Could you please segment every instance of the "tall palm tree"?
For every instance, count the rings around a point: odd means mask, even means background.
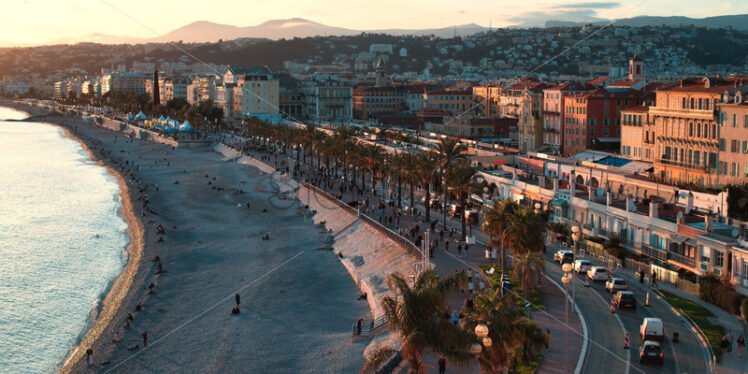
[[[425,192],[425,219],[427,222],[431,222],[431,217],[430,213],[431,207],[430,200],[431,202],[431,193],[430,191],[436,170],[436,161],[433,153],[423,153],[418,155],[416,161],[417,166],[415,173],[419,179],[421,185],[422,185]]]
[[[436,147],[436,152],[438,156],[438,162],[442,177],[444,194],[443,229],[447,231],[447,217],[448,185],[446,181],[446,177],[454,162],[458,159],[464,159],[465,157],[464,152],[468,149],[457,139],[447,138],[441,140]]]
[[[461,240],[466,241],[466,202],[471,192],[475,189],[478,184],[475,177],[477,171],[472,167],[471,167],[468,161],[463,159],[453,165],[448,172],[446,180],[448,184],[452,186],[454,192],[457,197],[461,211],[460,217],[461,227]]]
[[[405,278],[399,274],[392,274],[387,277],[387,283],[395,297],[385,296],[382,301],[382,306],[391,329],[397,332],[402,343],[402,354],[404,359],[408,361],[410,368],[410,373],[419,374],[426,372],[422,362],[424,351],[429,349],[458,364],[464,364],[470,360],[470,355],[467,348],[473,339],[471,335],[453,324],[448,320],[443,318],[444,308],[449,293],[455,290],[461,276],[456,273],[440,279],[433,270],[426,270],[416,280],[414,285],[410,286]]]
[[[510,199],[506,199],[500,202],[495,201],[492,207],[487,208],[482,226],[483,232],[490,235],[491,239],[490,245],[495,248],[496,247],[500,248],[501,252],[502,273],[506,272],[506,254],[504,242],[505,236],[505,232],[508,227],[510,222],[514,215],[520,208],[519,204]]]
[[[523,208],[515,212],[505,231],[506,236],[511,249],[515,257],[526,252],[542,253],[544,249],[543,227],[545,227],[545,223],[540,215],[536,214],[531,208]]]
[[[402,185],[405,178],[406,162],[407,162],[406,157],[407,154],[399,153],[392,156],[390,160],[390,167],[387,169],[390,175],[390,177],[395,179],[397,187],[397,208],[401,209],[402,205],[401,203],[402,189]]]
[[[529,251],[515,257],[514,270],[513,274],[516,279],[522,282],[524,296],[526,300],[529,296],[529,291],[534,288],[541,282],[543,274],[545,274],[545,262],[541,254]]]

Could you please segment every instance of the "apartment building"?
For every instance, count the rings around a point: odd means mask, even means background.
[[[333,80],[327,80],[323,82],[319,82],[302,87],[304,108],[304,117],[320,121],[347,121],[351,119],[353,114],[353,88],[339,81]]]
[[[549,146],[552,152],[558,154],[562,152],[564,143],[564,131],[563,133],[565,115],[564,104],[564,98],[569,95],[577,94],[594,89],[594,86],[588,84],[572,83],[569,83],[547,88],[543,90],[543,144]]]
[[[620,154],[630,159],[650,162],[654,162],[654,145],[655,131],[654,124],[651,120],[648,105],[641,105],[627,108],[622,110],[620,119],[621,127],[621,139]]]
[[[723,93],[721,102],[717,105],[718,113],[720,138],[719,143],[718,162],[719,184],[745,184],[748,180],[748,84],[728,90]]]
[[[735,78],[727,79],[717,78],[688,78],[665,86],[657,91],[655,106],[649,108],[655,125],[655,171],[659,179],[668,183],[686,185],[691,183],[704,187],[711,187],[722,184],[719,168],[719,154],[721,148],[728,149],[725,143],[720,141],[720,129],[717,119],[717,109],[724,92],[741,85],[742,81]]]
[[[424,109],[439,109],[444,110],[455,116],[469,111],[472,105],[473,100],[472,95],[472,89],[466,89],[462,90],[438,90],[424,93]]]
[[[104,95],[112,90],[120,93],[142,94],[146,93],[145,87],[146,81],[150,80],[152,76],[146,73],[128,72],[119,72],[102,76],[101,94]]]

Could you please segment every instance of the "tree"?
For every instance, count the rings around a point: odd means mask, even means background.
[[[425,218],[427,222],[431,222],[431,217],[430,213],[431,209],[431,186],[436,170],[436,164],[434,156],[432,153],[424,153],[418,155],[415,162],[416,166],[415,172],[425,192]]]
[[[466,158],[463,154],[467,149],[458,139],[447,138],[441,140],[436,147],[436,152],[438,156],[438,162],[442,177],[444,194],[443,226],[443,230],[447,230],[447,214],[448,192],[448,185],[446,181],[448,172],[456,160]]]
[[[461,365],[467,363],[471,358],[468,348],[473,339],[471,335],[453,324],[447,319],[443,318],[444,310],[448,294],[454,291],[462,276],[454,273],[444,278],[440,279],[433,270],[426,270],[416,280],[412,288],[401,274],[392,274],[387,277],[387,283],[395,297],[386,296],[382,299],[382,306],[391,329],[397,333],[402,343],[402,354],[404,359],[408,361],[411,373],[425,373],[425,369],[422,364],[423,352],[428,349],[443,356],[453,362]]]
[[[506,199],[500,202],[495,201],[492,207],[487,208],[482,226],[482,230],[491,236],[490,247],[498,247],[501,249],[502,269],[502,273],[505,273],[506,268],[505,233],[514,214],[521,208],[516,202],[510,199]]]
[[[466,241],[466,202],[471,192],[476,188],[477,184],[475,177],[476,172],[474,168],[470,166],[468,161],[463,159],[458,162],[449,169],[446,180],[449,185],[451,185],[458,200],[461,211],[460,213],[461,231],[461,240]]]
[[[609,240],[603,243],[603,247],[608,254],[623,261],[625,259],[626,253],[623,247],[622,247],[620,238],[616,235],[612,235]]]

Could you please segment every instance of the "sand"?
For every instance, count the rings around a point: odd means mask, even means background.
[[[72,135],[81,139],[94,155],[123,176],[123,213],[131,227],[130,262],[115,283],[96,322],[61,371],[78,373],[91,372],[262,372],[285,373],[314,372],[326,373],[357,372],[363,363],[362,353],[368,341],[351,341],[351,326],[359,317],[371,319],[367,303],[356,299],[360,292],[332,252],[317,250],[328,236],[318,231],[309,217],[301,214],[296,202],[277,198],[277,182],[254,167],[231,161],[211,149],[182,149],[145,141],[123,139],[122,135],[87,124],[75,118],[59,116],[44,119],[71,129]],[[236,291],[241,293],[241,315],[230,315]],[[88,365],[80,357],[88,346],[94,350],[94,365]],[[146,194],[153,212],[143,217],[141,194]],[[166,273],[156,274],[156,263],[150,260],[158,254]],[[132,179],[122,167],[125,161],[136,164]],[[138,253],[138,219],[142,224],[142,257]],[[148,331],[149,346],[144,350],[141,334]],[[122,335],[119,346],[111,342],[116,330]],[[124,327],[129,312],[134,318],[128,331]],[[165,236],[156,233],[158,223],[166,229]],[[145,288],[155,283],[153,294]],[[126,348],[138,344],[138,349],[131,351]],[[262,235],[269,235],[271,240],[261,240]],[[134,310],[139,303],[143,310]],[[129,209],[125,200],[133,203]]]

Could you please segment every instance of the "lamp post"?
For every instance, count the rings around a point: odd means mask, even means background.
[[[537,201],[534,205],[534,211],[536,214],[540,214],[542,205],[538,202]]]
[[[573,250],[576,257],[576,255],[577,249],[576,251],[578,241],[581,237],[580,232],[580,227],[577,225],[573,225],[571,228],[572,233],[573,245]]]
[[[479,323],[475,328],[474,332],[481,342],[472,344],[470,348],[470,352],[478,358],[478,357],[483,350],[483,347],[488,348],[492,347],[492,339],[488,336],[489,332],[488,326],[484,323]],[[480,362],[479,364],[479,370],[480,368]]]
[[[568,324],[569,304],[569,285],[572,281],[572,276],[571,272],[573,268],[572,264],[567,263],[563,263],[562,268],[564,274],[562,278],[562,283],[564,284],[566,293],[565,294],[565,333],[564,356],[563,373],[566,374],[567,372],[568,356],[568,332],[569,328]]]

